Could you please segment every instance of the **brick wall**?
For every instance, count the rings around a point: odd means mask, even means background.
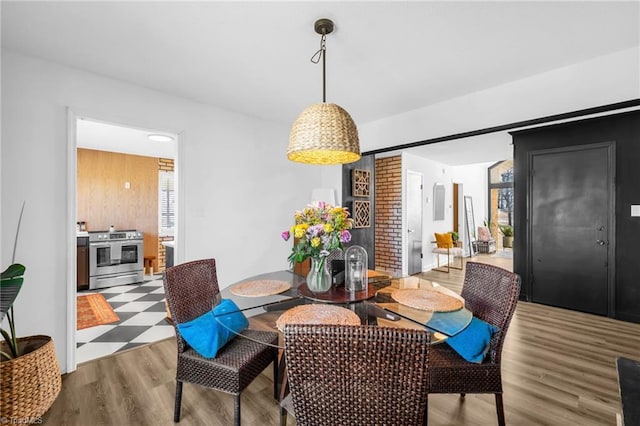
[[[172,159],[159,158],[158,160],[159,170],[162,171],[174,171],[174,160]]]
[[[401,156],[381,158],[375,160],[375,195],[376,199],[375,208],[375,260],[376,268],[390,272],[397,276],[402,274],[402,236],[401,232],[402,222],[402,189]]]
[[[175,237],[171,236],[158,236],[158,260],[157,265],[158,271],[162,272],[165,268],[166,262],[166,249],[162,242],[165,241],[173,241]],[[174,159],[158,158],[158,165],[159,171],[174,171]]]

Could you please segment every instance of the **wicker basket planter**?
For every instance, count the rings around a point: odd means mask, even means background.
[[[14,423],[27,423],[41,421],[41,418],[57,398],[62,386],[61,375],[52,338],[48,336],[37,335],[17,339],[23,355],[14,359],[0,362],[0,411],[3,417]],[[3,351],[7,351],[6,344],[2,342]]]

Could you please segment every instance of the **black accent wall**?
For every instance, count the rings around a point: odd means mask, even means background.
[[[523,280],[521,295],[521,299],[530,300],[527,264],[526,216],[527,208],[527,183],[530,173],[528,159],[528,152],[537,150],[612,141],[616,142],[615,189],[615,311],[613,316],[618,319],[640,323],[640,217],[631,217],[631,204],[640,204],[640,110],[631,112],[520,131],[512,132],[514,147],[514,192],[515,196],[514,229],[514,271],[520,274]],[[571,249],[569,241],[567,249]]]
[[[368,268],[372,270],[375,269],[375,176],[375,160],[374,155],[366,155],[356,162],[342,165],[342,205],[349,208],[350,213],[353,214],[353,201],[357,199],[361,201],[366,199],[361,197],[356,198],[352,196],[352,169],[366,170],[370,171],[370,195],[368,199],[371,204],[371,213],[370,220],[371,226],[366,228],[351,229],[352,239],[347,246],[355,244],[361,246],[367,251],[368,257]]]

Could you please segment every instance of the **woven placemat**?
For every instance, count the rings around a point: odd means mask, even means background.
[[[424,289],[399,289],[391,292],[391,297],[400,304],[411,307],[416,309],[437,312],[446,312],[455,311],[463,308],[463,302],[459,299],[442,293],[437,291]]]
[[[286,291],[291,288],[291,283],[285,281],[273,280],[258,280],[254,281],[250,281],[239,283],[231,288],[231,293],[238,296],[249,297],[261,297],[278,294]]]
[[[352,311],[338,306],[323,304],[309,304],[294,307],[286,311],[280,316],[276,322],[276,326],[281,332],[286,324],[321,324],[344,325],[361,325],[360,317]]]

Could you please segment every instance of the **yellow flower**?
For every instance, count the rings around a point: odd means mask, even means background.
[[[325,233],[331,233],[333,231],[333,227],[332,224],[328,223],[323,225],[323,229]]]
[[[301,238],[304,236],[306,228],[304,227],[304,223],[303,225],[297,225],[295,226],[294,235],[297,238]]]
[[[321,242],[321,239],[319,237],[315,237],[311,239],[311,246],[315,248],[320,246]]]

